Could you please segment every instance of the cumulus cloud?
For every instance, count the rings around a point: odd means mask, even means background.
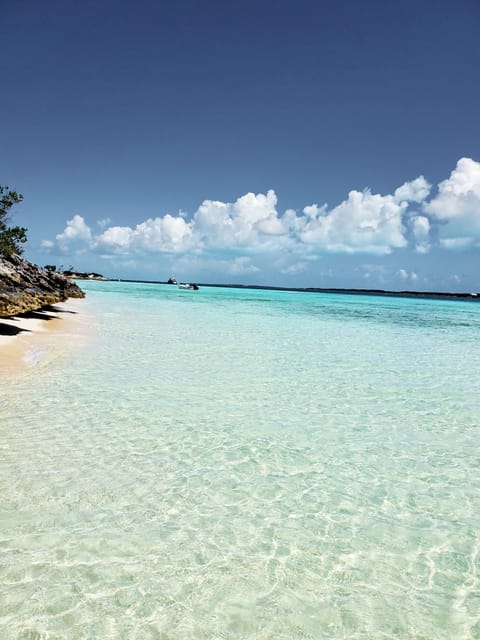
[[[237,257],[232,261],[226,264],[227,272],[233,275],[248,274],[254,273],[259,271],[259,268],[252,264],[249,257]]]
[[[186,222],[183,217],[174,217],[168,214],[163,217],[150,218],[139,224],[135,228],[115,226],[106,229],[96,240],[95,247],[104,252],[109,250],[115,253],[177,253],[185,251],[190,248],[192,235],[191,224]]]
[[[440,244],[446,249],[460,249],[472,246],[480,246],[480,163],[468,158],[461,158],[449,178],[441,182],[438,186],[438,194],[429,202],[424,205],[423,210],[440,223],[439,232]]]
[[[327,206],[325,203],[321,208],[318,204],[314,203],[314,204],[304,207],[303,212],[308,219],[313,219],[317,218],[321,215],[327,214]]]
[[[427,182],[423,176],[419,176],[418,178],[410,182],[406,182],[395,190],[394,195],[394,200],[397,202],[409,202],[422,203],[428,196],[432,186]]]
[[[305,262],[297,262],[293,264],[292,264],[287,267],[280,269],[281,273],[287,275],[297,275],[306,271],[307,269],[308,264]]]
[[[334,206],[310,204],[298,211],[291,209],[279,212],[277,195],[274,190],[256,194],[248,193],[231,202],[205,199],[191,216],[183,212],[148,218],[134,226],[112,226],[110,219],[99,220],[94,233],[82,216],[76,215],[68,221],[65,229],[52,240],[45,240],[42,245],[46,251],[62,254],[90,250],[101,256],[120,256],[124,259],[147,254],[199,255],[216,260],[230,254],[231,259],[223,267],[230,273],[253,273],[256,268],[245,256],[272,256],[277,269],[286,275],[306,271],[310,259],[323,253],[366,254],[383,256],[410,246],[420,253],[426,253],[436,241],[445,249],[460,249],[480,244],[480,163],[462,157],[448,179],[441,182],[435,195],[430,197],[431,186],[423,176],[402,184],[390,194],[377,194],[368,189],[361,191],[352,190],[346,199]],[[366,270],[365,278],[380,275]]]
[[[333,252],[355,253],[388,254],[394,249],[406,246],[405,229],[401,218],[408,206],[407,202],[396,202],[393,196],[389,195],[384,196],[366,191],[362,192],[351,191],[347,199],[328,213],[324,208],[318,209],[315,216],[313,206],[310,207],[300,234],[300,238],[304,243],[315,245],[322,249]]]
[[[112,218],[107,217],[102,219],[97,220],[97,224],[100,228],[104,229],[105,228],[112,222],[111,219]]]
[[[422,253],[427,253],[430,248],[430,233],[431,227],[429,219],[427,217],[419,215],[413,215],[410,220],[412,228],[413,235],[415,239],[416,243],[415,247],[417,252]]]
[[[396,280],[402,281],[405,283],[416,283],[419,279],[418,274],[414,271],[404,268],[396,269],[383,264],[367,264],[369,263],[360,265],[359,270],[362,274],[363,279],[368,281],[369,286],[383,286]]]
[[[123,252],[128,253],[132,248],[132,240],[133,230],[129,227],[114,226],[109,228],[98,237],[97,246],[103,247],[106,252],[109,249],[119,253]]]
[[[92,236],[91,230],[85,222],[84,218],[77,214],[72,219],[67,221],[67,225],[63,232],[57,235],[56,237],[59,242],[64,242],[76,240],[82,240],[89,241]]]
[[[273,190],[269,190],[266,194],[257,194],[249,193],[239,198],[233,203],[209,200],[204,201],[193,216],[192,222],[197,245],[203,248],[213,248],[220,249],[236,247],[243,247],[268,249],[268,245],[276,244],[271,237],[285,235],[285,230],[279,218],[276,207],[277,203],[277,196]]]
[[[73,218],[67,221],[64,231],[56,235],[55,241],[44,240],[42,243],[43,248],[48,251],[52,251],[57,250],[59,254],[80,253],[90,246],[92,239],[92,232],[82,216],[75,214]]]
[[[409,280],[414,282],[418,279],[418,275],[414,272],[403,268],[399,269],[396,275],[401,279],[404,280]]]

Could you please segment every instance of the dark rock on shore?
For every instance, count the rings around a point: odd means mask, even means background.
[[[86,297],[84,292],[74,283],[60,273],[46,271],[19,256],[0,256],[0,317],[6,317],[37,310],[45,306],[64,301],[71,297],[78,298]]]

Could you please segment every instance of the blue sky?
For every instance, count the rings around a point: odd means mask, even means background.
[[[374,1],[221,1],[7,0],[2,3],[2,73],[0,182],[21,191],[25,199],[15,212],[14,222],[29,227],[26,257],[41,265],[48,263],[98,271],[112,277],[165,279],[171,274],[182,280],[299,286],[478,291],[480,258],[480,6],[476,0]]]

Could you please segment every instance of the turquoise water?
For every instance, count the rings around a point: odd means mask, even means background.
[[[50,364],[2,381],[0,425],[0,638],[5,639],[286,639],[480,639],[480,304],[467,302],[204,288],[195,293],[161,285],[124,283],[86,283],[85,311],[94,317],[97,335],[87,346]]]

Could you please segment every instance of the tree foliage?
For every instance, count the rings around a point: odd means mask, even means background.
[[[0,186],[0,255],[6,256],[24,253],[21,244],[25,243],[27,239],[26,235],[27,229],[19,226],[10,226],[9,211],[13,205],[20,203],[23,199],[22,195],[6,186]]]

